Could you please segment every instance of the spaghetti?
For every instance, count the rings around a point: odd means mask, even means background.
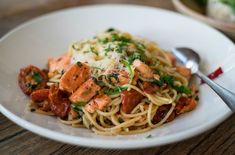
[[[147,40],[132,36],[128,33],[119,31],[114,29],[109,29],[91,39],[80,41],[72,44],[67,53],[57,58],[50,58],[48,61],[48,71],[41,70],[36,67],[31,65],[21,69],[18,79],[21,88],[25,94],[30,95],[32,101],[27,105],[30,111],[46,115],[55,115],[61,123],[75,127],[84,127],[90,129],[97,134],[106,135],[118,135],[139,134],[160,126],[165,123],[171,121],[180,114],[193,110],[197,106],[198,92],[194,85],[189,86],[189,82],[191,75],[191,71],[182,66],[177,66],[175,57],[169,52],[163,50],[154,43]]]

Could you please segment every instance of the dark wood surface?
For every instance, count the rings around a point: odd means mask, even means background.
[[[44,138],[30,132],[18,126],[4,116],[0,112],[0,154],[90,154],[101,155],[105,154],[122,155],[154,154],[171,155],[184,154],[193,154],[197,155],[206,154],[222,154],[229,155],[235,154],[235,115],[233,115],[228,119],[216,127],[198,136],[178,143],[157,147],[138,150],[111,150],[87,148],[65,144]],[[0,2],[0,37],[4,35],[8,31],[18,25],[28,20],[43,14],[65,8],[90,4],[105,3],[117,3],[138,4],[151,6],[174,10],[173,6],[170,0],[98,0],[33,0],[5,0],[5,2]]]

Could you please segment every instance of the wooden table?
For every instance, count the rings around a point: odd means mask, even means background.
[[[32,133],[18,126],[1,114],[0,115],[0,154],[93,154],[97,155],[110,154],[118,154],[122,155],[129,154],[167,154],[165,155],[174,154],[193,154],[197,155],[206,154],[235,154],[235,114],[218,126],[206,132],[201,135],[178,143],[146,149],[136,150],[109,150],[88,148],[69,145],[47,139]],[[5,0],[5,2],[0,2],[0,37],[4,35],[9,30],[21,23],[40,15],[57,10],[70,7],[90,4],[103,3],[128,3],[145,5],[164,8],[174,10],[173,6],[170,0],[109,0],[49,0]]]

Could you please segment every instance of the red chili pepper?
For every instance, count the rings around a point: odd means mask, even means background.
[[[211,80],[215,79],[216,78],[223,73],[223,71],[221,67],[220,67],[213,72],[207,75]],[[201,84],[205,83],[202,79],[201,81]]]

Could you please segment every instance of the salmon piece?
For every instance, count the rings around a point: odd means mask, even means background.
[[[78,117],[78,113],[73,110],[73,108],[70,108],[69,115],[70,115],[72,119],[76,119]]]
[[[98,105],[93,101],[95,100],[91,100],[88,104],[85,105],[85,110],[89,112],[90,113],[94,113],[97,108],[98,110]]]
[[[96,84],[93,80],[94,79],[90,79],[88,80],[84,83],[69,97],[70,101],[74,103],[79,102],[88,102],[91,98],[97,94],[97,90],[98,91],[101,89],[99,85]]]
[[[166,53],[166,54],[170,60],[172,65],[175,66],[176,66],[176,62],[177,60],[174,54],[169,52]]]
[[[154,77],[153,72],[150,67],[141,61],[137,59],[133,62],[133,67],[138,71],[140,72],[141,76],[143,76],[145,78],[150,79]]]
[[[101,110],[103,110],[104,107],[111,102],[111,98],[108,96],[104,94],[100,95],[99,95],[94,98],[94,102],[98,105],[98,109]]]
[[[71,58],[69,54],[67,53],[65,54],[62,55],[62,56],[55,58],[50,58],[48,59],[48,63],[49,73],[52,73],[58,70],[62,70],[62,69],[66,71],[70,65],[70,60]]]
[[[139,73],[136,71],[134,71],[134,77],[132,81],[132,85],[136,85],[139,78]]]
[[[185,77],[189,80],[191,76],[191,70],[183,66],[177,66],[176,69],[177,72],[181,74],[181,75]]]
[[[124,70],[120,70],[119,73],[118,78],[118,82],[120,85],[124,85],[129,83],[130,78],[129,77],[129,73]]]
[[[97,96],[87,104],[86,103],[85,110],[91,113],[92,113],[96,112],[94,111],[98,109],[100,110],[103,110],[104,107],[111,102],[111,98],[108,96],[104,94],[100,95]]]
[[[119,83],[120,85],[124,85],[129,83],[129,78],[127,78],[123,76],[118,75],[120,76],[118,76]]]
[[[90,78],[91,74],[90,67],[83,63],[78,62],[70,67],[63,75],[60,80],[59,87],[60,89],[71,93],[73,92],[83,83]]]
[[[196,106],[197,105],[197,101],[194,99],[185,97],[181,97],[177,103],[175,109],[177,115],[193,110]]]

